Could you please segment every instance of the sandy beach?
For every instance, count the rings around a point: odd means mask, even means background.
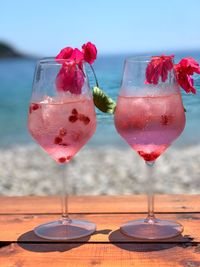
[[[68,190],[70,194],[92,195],[105,194],[121,194],[144,193],[148,190],[148,185],[145,165],[143,161],[135,152],[128,148],[110,147],[87,147],[81,150],[66,167],[66,176],[68,180]],[[61,180],[60,165],[58,165],[40,148],[36,145],[26,145],[22,146],[16,146],[11,148],[1,149],[0,154],[0,195],[14,195],[18,196],[25,195],[43,195],[60,194]],[[166,151],[165,154],[158,159],[155,168],[154,177],[152,181],[154,190],[157,193],[200,193],[200,145],[183,148],[171,148]]]

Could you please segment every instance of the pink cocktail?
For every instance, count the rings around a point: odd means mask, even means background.
[[[93,135],[96,129],[96,117],[92,93],[90,90],[89,84],[85,70],[85,63],[82,58],[81,60],[73,60],[49,58],[39,61],[36,68],[31,99],[30,101],[28,119],[28,128],[31,135],[42,148],[59,164],[62,171],[62,178],[57,181],[62,183],[62,217],[55,221],[45,223],[36,227],[34,231],[37,236],[47,239],[54,240],[71,240],[91,235],[96,229],[96,225],[92,222],[70,218],[68,210],[67,191],[67,187],[65,173],[65,165],[69,163],[75,155],[90,139]]]
[[[115,125],[118,132],[135,151],[146,161],[155,161],[171,144],[176,139],[177,139],[183,130],[185,125],[185,116],[183,110],[182,100],[180,94],[174,92],[174,94],[155,96],[145,96],[137,97],[133,96],[129,97],[119,96],[115,116]]]
[[[150,57],[129,58],[125,62],[123,77],[114,117],[116,130],[122,137],[144,160],[146,164],[148,172],[148,213],[145,219],[134,220],[126,223],[121,226],[121,231],[128,236],[141,239],[154,240],[170,238],[179,235],[183,230],[183,226],[176,222],[165,220],[161,220],[155,217],[154,210],[154,196],[152,192],[152,187],[153,183],[152,179],[154,166],[156,160],[181,134],[185,126],[185,118],[184,109],[180,92],[173,69],[172,56]]]
[[[70,98],[62,97],[47,98],[40,102],[30,104],[28,125],[31,135],[50,156],[59,163],[66,163],[85,145],[95,132],[96,126],[96,116],[93,101],[91,98],[76,95]]]

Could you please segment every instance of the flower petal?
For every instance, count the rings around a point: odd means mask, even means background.
[[[87,43],[82,46],[83,56],[84,54],[84,60],[90,64],[92,64],[95,60],[97,56],[97,50],[95,45],[90,42]]]
[[[179,84],[186,92],[186,93],[190,93],[196,94],[196,90],[194,86],[193,87],[194,83],[193,78],[190,76],[193,75],[195,73],[200,74],[200,67],[197,61],[190,57],[185,57],[187,58],[183,58],[179,63],[174,66],[174,68],[176,75],[177,80]]]
[[[159,80],[160,76],[163,83],[164,82],[167,80],[168,76],[168,72],[172,70],[173,66],[173,64],[172,60],[174,56],[173,55],[169,56],[162,55],[160,56],[153,56],[151,60],[147,66],[146,71],[146,79],[145,83],[148,84],[158,84]]]
[[[76,60],[78,62],[83,60],[84,58],[83,54],[79,49],[75,48],[73,51],[73,52],[70,58],[72,60]]]
[[[68,91],[72,93],[73,94],[80,94],[84,83],[84,76],[83,72],[78,66],[76,63],[65,63],[61,68],[56,78],[56,82],[57,90],[60,91]]]
[[[65,49],[64,47],[56,57],[56,59],[69,59],[71,56],[73,52],[73,48],[69,47],[65,47]]]

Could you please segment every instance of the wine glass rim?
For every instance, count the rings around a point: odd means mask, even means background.
[[[56,59],[56,57],[44,57],[46,58],[42,58],[37,61],[38,64],[42,64],[57,65],[61,65],[65,62],[69,62],[69,63],[73,61],[74,60],[68,59]],[[84,59],[82,62],[85,63]]]
[[[151,61],[152,55],[140,55],[142,56],[138,55],[140,56],[132,56],[125,59],[126,62],[140,62],[147,63]]]

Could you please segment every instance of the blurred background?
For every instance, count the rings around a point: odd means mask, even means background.
[[[124,59],[129,56],[138,55],[145,55],[174,54],[177,62],[185,56],[192,56],[200,63],[200,42],[199,19],[200,2],[196,0],[185,1],[181,0],[169,1],[145,0],[135,1],[127,0],[121,1],[107,0],[95,1],[90,0],[78,1],[56,1],[40,0],[28,1],[23,0],[13,1],[9,0],[5,1],[1,0],[0,31],[0,172],[0,194],[7,195],[57,194],[60,189],[58,167],[48,155],[33,141],[28,132],[26,124],[27,116],[35,65],[37,60],[42,57],[56,56],[63,47],[70,46],[80,48],[85,43],[89,41],[95,44],[98,50],[98,58],[94,65],[100,86],[116,100],[122,75]],[[69,191],[74,194],[120,194],[141,193],[146,190],[145,186],[144,163],[128,146],[118,135],[115,129],[112,116],[103,114],[97,111],[98,127],[95,135],[88,144],[74,159],[68,166],[68,174],[70,182]],[[195,84],[197,91],[197,95],[187,95],[183,92],[183,99],[186,109],[187,123],[184,133],[163,156],[158,159],[154,184],[155,191],[161,193],[198,193],[200,176],[200,78],[195,76]],[[91,79],[91,85],[95,82]]]

